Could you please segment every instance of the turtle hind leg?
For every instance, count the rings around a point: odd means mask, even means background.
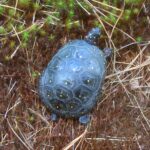
[[[58,116],[54,113],[53,112],[50,116],[50,120],[53,121],[57,121],[58,120]]]
[[[90,116],[86,114],[87,115],[84,115],[80,117],[79,118],[79,122],[84,125],[87,125],[90,121]]]

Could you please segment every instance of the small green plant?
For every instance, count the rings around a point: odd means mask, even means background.
[[[6,32],[5,28],[2,26],[0,26],[0,34],[5,34]]]
[[[137,8],[134,8],[133,11],[134,14],[137,14],[141,11]]]
[[[31,124],[32,123],[35,121],[35,117],[32,115],[31,114],[28,118],[28,120]]]
[[[67,7],[66,3],[65,2],[65,1],[60,0],[56,0],[56,7],[59,9],[66,9]],[[54,1],[54,3],[55,3],[55,2]]]
[[[50,41],[54,40],[55,36],[56,35],[50,34],[48,37],[49,42]]]
[[[125,16],[123,16],[126,21],[128,21],[129,20],[132,13],[131,9],[127,9],[126,11],[125,9],[124,15]]]
[[[125,3],[128,4],[138,4],[142,2],[142,0],[125,0]]]
[[[53,14],[53,16],[59,19],[60,19],[60,21],[65,22],[66,26],[67,29],[71,29],[71,27],[72,27],[76,24],[71,23],[75,21],[74,18],[75,14],[76,16],[75,11],[75,9],[77,5],[77,3],[73,0],[66,0],[68,1],[62,0],[46,0],[46,5],[48,5],[54,8],[55,8],[55,9],[57,13]],[[46,23],[50,25],[51,24],[56,20],[52,19],[54,18],[49,15],[46,19]],[[66,16],[64,20],[61,20],[62,15],[62,10],[64,13],[65,11],[67,15]]]
[[[53,20],[51,16],[49,14],[46,18],[46,21],[45,21],[48,25],[52,23]]]
[[[143,38],[140,36],[139,35],[136,39],[136,41],[140,43],[141,42],[143,41]]]
[[[12,27],[15,23],[13,19],[11,17],[8,22],[8,23],[5,24],[5,29],[7,32],[11,32],[13,29],[13,27]]]
[[[28,7],[30,5],[31,1],[32,0],[18,0],[18,5],[24,8]]]
[[[39,27],[35,24],[33,24],[30,30],[30,32],[32,32],[33,33],[38,31],[39,29]]]
[[[21,24],[22,25],[18,25],[18,29],[17,27],[18,31],[23,31],[25,28],[25,26]]]
[[[22,48],[27,48],[28,44],[26,42],[22,42],[21,45]]]
[[[69,31],[70,30],[73,24],[72,25],[72,20],[71,19],[67,19],[66,22],[66,27]]]
[[[75,10],[70,10],[68,16],[70,17],[68,18],[73,18],[75,14],[74,11]]]
[[[13,40],[11,40],[9,46],[10,48],[14,48],[16,44],[17,43]]]
[[[41,35],[39,36],[46,36],[47,33],[46,32],[44,29],[40,29],[38,33]]]
[[[34,10],[39,10],[41,7],[39,3],[38,2],[34,2],[36,3],[33,3],[33,6]]]
[[[24,42],[28,42],[30,35],[31,34],[27,31],[26,31],[22,33],[22,38]]]
[[[13,9],[9,9],[8,11],[8,15],[11,17],[15,15],[15,10]]]
[[[1,16],[4,12],[5,11],[4,7],[0,6],[0,14]]]
[[[10,56],[7,55],[4,57],[5,61],[9,61],[11,59]]]
[[[116,17],[114,15],[110,14],[109,16],[110,20],[113,24],[116,22]]]
[[[102,25],[98,22],[100,21],[95,20],[94,22],[94,26],[101,28],[102,28]]]
[[[51,5],[52,4],[52,0],[45,0],[46,5]]]
[[[36,78],[41,74],[37,71],[32,71],[32,75],[31,73],[32,77],[32,78]]]

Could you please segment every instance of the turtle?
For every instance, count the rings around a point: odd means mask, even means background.
[[[103,51],[96,46],[96,39],[100,36],[101,32],[100,28],[96,27],[97,28],[92,28],[84,39],[78,39],[70,41],[61,48],[56,53],[49,62],[47,66],[42,73],[39,80],[39,93],[40,97],[43,102],[51,111],[51,120],[56,121],[58,117],[71,118],[78,118],[81,124],[89,124],[91,116],[89,115],[91,111],[97,103],[98,99],[101,94],[103,82],[105,77],[106,67],[106,61],[109,56],[113,53],[111,48],[104,48]]]

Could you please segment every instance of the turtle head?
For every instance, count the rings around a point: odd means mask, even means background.
[[[100,35],[101,33],[100,28],[96,27],[98,28],[93,28],[90,30],[85,38],[86,41],[90,44],[95,45],[96,44],[96,40]]]

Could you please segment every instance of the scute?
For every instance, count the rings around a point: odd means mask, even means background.
[[[88,99],[91,99],[92,95],[92,91],[85,87],[81,85],[75,89],[74,92],[74,96],[78,99],[79,99],[81,103],[86,103],[90,100]]]
[[[87,72],[83,72],[85,73],[82,73],[80,77],[83,84],[83,85],[92,90],[97,90],[100,84],[100,78],[99,80],[100,77],[92,73]]]
[[[62,112],[60,111],[64,112],[68,110],[67,109],[64,102],[58,99],[53,99],[50,104],[55,111]]]
[[[56,86],[54,89],[55,93],[57,98],[65,102],[70,99],[72,98],[72,92],[66,88],[62,86]]]
[[[78,102],[78,100],[74,98],[72,99],[68,102],[66,104],[67,108],[70,113],[76,112],[80,107],[81,104],[79,100]]]

